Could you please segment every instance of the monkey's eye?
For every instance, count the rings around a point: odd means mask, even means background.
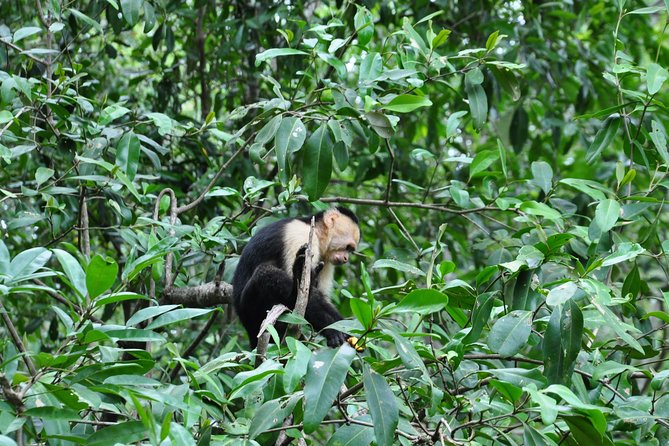
[[[350,252],[354,252],[355,250],[355,246],[353,244],[349,244],[346,248],[347,251]]]

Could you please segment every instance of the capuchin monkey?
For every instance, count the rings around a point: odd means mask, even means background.
[[[261,324],[270,309],[278,303],[294,309],[305,260],[305,253],[310,231],[311,217],[301,218],[288,218],[273,223],[259,230],[251,239],[242,252],[233,278],[233,298],[236,311],[249,336],[252,349],[256,347]],[[348,335],[332,329],[322,329],[343,318],[329,300],[333,284],[334,266],[348,263],[350,254],[358,247],[360,236],[358,219],[349,209],[338,207],[314,215],[315,225],[312,241],[312,261],[311,282],[305,318],[317,330],[322,330],[329,347],[337,347],[347,341]]]

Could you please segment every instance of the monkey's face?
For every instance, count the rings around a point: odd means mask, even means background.
[[[325,256],[327,261],[335,265],[346,264],[349,260],[349,255],[356,250],[360,239],[360,231],[358,225],[354,223],[351,219],[346,216],[337,213],[326,220],[330,236],[330,240],[326,250]]]

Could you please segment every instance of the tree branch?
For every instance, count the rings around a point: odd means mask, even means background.
[[[5,308],[0,300],[0,313],[3,320],[6,326],[15,345],[21,354],[23,360],[26,365],[31,376],[36,376],[37,372],[31,358],[30,357],[23,342]]]

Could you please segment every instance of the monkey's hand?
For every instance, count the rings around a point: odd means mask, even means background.
[[[296,257],[293,266],[293,276],[295,281],[297,282],[301,279],[303,270],[305,263],[305,257],[307,246],[307,244],[303,244],[300,248],[296,254]],[[325,262],[321,261],[316,264],[312,265],[311,276],[311,287],[318,286],[318,282],[317,280],[318,276],[324,267],[324,263]]]
[[[349,345],[354,348],[357,352],[361,352],[364,351],[364,346],[361,345],[358,338],[354,336],[349,336],[346,341]]]

